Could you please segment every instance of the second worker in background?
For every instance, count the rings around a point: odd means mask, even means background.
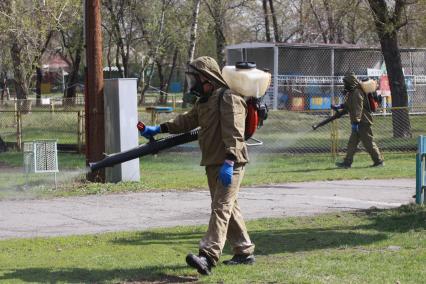
[[[346,95],[345,101],[343,105],[332,106],[336,111],[341,110],[349,113],[351,124],[351,134],[348,143],[346,156],[342,162],[337,162],[335,166],[342,168],[350,168],[359,143],[361,141],[366,150],[370,155],[373,161],[372,167],[384,166],[383,157],[378,147],[374,141],[373,133],[371,127],[373,123],[373,118],[371,108],[367,96],[363,91],[359,82],[354,73],[346,73],[343,79],[344,87]]]

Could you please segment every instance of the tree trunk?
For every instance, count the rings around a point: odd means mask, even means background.
[[[6,100],[10,101],[10,95],[8,87],[7,76],[5,72],[4,75],[4,76],[2,80],[2,89],[1,100],[4,101],[4,97],[6,94]]]
[[[328,42],[331,43],[335,43],[336,39],[336,28],[334,20],[332,8],[331,9],[330,4],[328,0],[324,0],[323,2],[325,10],[327,16],[328,30]]]
[[[173,55],[172,64],[168,78],[166,82],[165,90],[165,103],[167,103],[168,99],[168,94],[170,87],[170,86],[173,76],[174,71],[176,67],[176,65],[178,54],[178,48],[176,47]]]
[[[7,146],[5,142],[4,141],[0,135],[0,153],[2,152],[6,152],[7,150]]]
[[[122,67],[121,69],[120,58],[120,49],[119,51],[120,47],[118,43],[116,46],[116,57],[115,55],[116,66],[118,69],[118,73],[120,78],[124,78],[124,75]]]
[[[43,76],[42,71],[40,67],[36,67],[36,106],[41,106],[41,87]]]
[[[144,58],[142,62],[142,66],[141,70],[139,74],[139,78],[141,78],[138,83],[140,85],[137,87],[143,87],[141,93],[140,99],[138,103],[138,105],[142,105],[145,101],[146,82],[145,81],[145,72],[147,68],[149,63],[148,60],[150,59]]]
[[[214,23],[214,27],[213,28],[215,36],[216,46],[216,57],[218,65],[221,67],[225,65],[225,58],[224,53],[226,44],[226,40],[224,35],[225,25],[225,19],[224,15],[227,10],[224,10],[222,1],[214,0],[211,6],[206,2],[209,11]]]
[[[146,92],[149,88],[151,83],[152,77],[153,79],[154,69],[153,71],[154,67],[154,62],[152,62],[149,67],[148,66],[150,72],[148,76],[148,78],[142,91],[141,96],[141,100],[143,96],[144,98],[144,96]]]
[[[264,16],[265,32],[266,40],[267,42],[271,42],[270,30],[269,23],[269,18],[267,4],[267,0],[262,0],[263,12]]]
[[[29,98],[28,97],[28,90],[27,85],[25,80],[25,76],[21,67],[21,56],[20,49],[17,43],[16,42],[12,44],[11,51],[11,55],[14,68],[13,67],[14,74],[14,78],[15,84],[18,86],[15,86],[16,92],[16,98],[20,100]]]
[[[394,11],[390,12],[387,5],[387,1],[383,0],[369,0],[369,3],[372,10],[377,32],[380,41],[382,52],[385,62],[390,85],[392,101],[392,107],[401,108],[392,111],[393,134],[395,138],[411,137],[411,130],[409,117],[409,113],[407,108],[408,104],[408,97],[407,92],[398,43],[397,36],[398,29],[402,26],[401,15],[407,3],[402,0],[396,0],[395,3]]]
[[[194,6],[193,10],[191,27],[190,34],[187,63],[189,63],[194,60],[195,48],[196,40],[197,36],[198,20],[199,13],[201,0],[194,0]],[[188,91],[188,85],[186,79],[185,79],[184,83],[183,94],[186,94]],[[183,108],[187,107],[187,103],[183,101],[182,106]]]
[[[78,81],[78,77],[80,66],[81,60],[82,46],[79,46],[79,47],[76,51],[74,63],[72,67],[72,69],[68,78],[67,85],[68,87],[65,92],[66,104],[70,105],[74,105],[75,103],[76,91],[76,85]]]
[[[275,42],[280,42],[279,31],[277,22],[277,18],[275,12],[275,10],[273,4],[273,0],[269,0],[269,4],[272,17],[273,23],[274,32],[274,36]]]
[[[325,28],[323,27],[321,19],[316,10],[314,4],[312,0],[310,0],[309,3],[312,10],[312,12],[315,18],[319,29],[324,43],[328,43],[327,32]]]
[[[396,33],[382,35],[380,41],[388,75],[390,86],[392,101],[392,107],[404,107],[404,109],[397,109],[392,111],[393,134],[395,138],[407,137],[411,137],[411,131],[408,108],[408,95],[404,75],[402,71],[402,64],[397,41],[397,37]]]
[[[108,69],[108,79],[111,79],[112,77],[112,73],[111,66],[112,68],[111,61],[111,52],[112,40],[112,36],[113,35],[109,34],[109,39],[108,44],[106,57]]]
[[[162,104],[164,103],[164,93],[163,93],[165,85],[165,82],[162,65],[160,61],[160,59],[159,58],[156,62],[158,72],[158,76],[160,83],[159,90],[160,88],[159,99],[159,103]]]
[[[121,56],[123,68],[122,76],[123,78],[127,78],[128,76],[128,64],[129,58],[128,53],[125,52],[124,47],[123,45],[121,48]]]
[[[28,87],[26,82],[24,73],[22,69],[21,62],[21,54],[19,45],[13,41],[11,49],[11,56],[13,65],[15,90],[17,101],[18,109],[23,112],[29,112],[31,109],[31,105],[28,99]]]

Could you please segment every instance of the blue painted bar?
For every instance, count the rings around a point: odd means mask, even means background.
[[[425,175],[426,141],[426,136],[419,136],[418,141],[418,152],[416,155],[416,202],[417,204],[421,204],[425,203],[425,194],[424,190],[425,186]]]

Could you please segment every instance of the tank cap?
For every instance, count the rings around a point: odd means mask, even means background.
[[[238,69],[249,69],[256,68],[256,63],[254,62],[247,62],[243,61],[241,62],[236,62],[235,67]]]

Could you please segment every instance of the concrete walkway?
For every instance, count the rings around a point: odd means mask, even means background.
[[[208,191],[194,191],[190,192],[172,191],[170,192],[154,192],[106,195],[52,199],[48,200],[30,200],[0,201],[0,239],[98,233],[116,231],[123,231],[140,230],[157,227],[165,227],[183,225],[208,224],[210,200]],[[415,179],[397,179],[395,180],[368,180],[312,182],[280,184],[264,187],[242,188],[239,197],[239,202],[246,220],[267,217],[278,217],[310,215],[327,212],[366,209],[371,207],[386,208],[397,207],[414,201],[412,196],[415,192]]]

